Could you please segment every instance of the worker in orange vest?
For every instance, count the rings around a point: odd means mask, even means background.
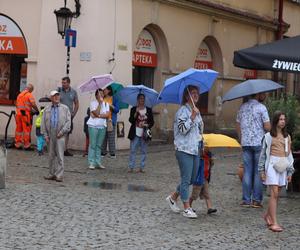
[[[34,109],[37,113],[39,111],[37,106],[36,105],[35,100],[32,94],[34,87],[32,84],[28,84],[25,89],[18,96],[16,102],[16,119],[15,142],[15,148],[20,149],[23,144],[23,148],[29,150],[31,145],[31,141],[30,139],[31,135],[32,121],[32,115],[31,113]]]

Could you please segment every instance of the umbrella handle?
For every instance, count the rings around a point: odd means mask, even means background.
[[[191,100],[194,108],[196,108],[195,104],[190,93],[189,89],[187,88],[188,93]]]

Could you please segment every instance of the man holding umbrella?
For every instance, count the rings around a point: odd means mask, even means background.
[[[270,130],[270,121],[267,109],[263,103],[267,95],[263,92],[252,95],[250,99],[246,103],[242,104],[238,112],[236,120],[236,125],[237,131],[242,147],[243,154],[244,172],[243,180],[242,182],[243,194],[241,206],[248,207],[260,208],[262,207],[261,203],[263,198],[262,189],[262,183],[258,171],[258,162],[261,150],[261,143],[265,132]]]

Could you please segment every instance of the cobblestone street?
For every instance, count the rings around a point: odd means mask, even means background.
[[[43,180],[43,176],[48,173],[47,156],[39,157],[36,152],[9,150],[8,155],[7,180],[7,188],[0,191],[0,228],[0,249],[164,249],[300,249],[299,235],[300,229],[300,193],[291,193],[280,199],[278,215],[279,221],[285,229],[283,233],[274,233],[267,229],[262,218],[263,209],[241,208],[239,205],[241,197],[241,182],[235,174],[240,158],[239,152],[227,150],[217,152],[210,189],[213,204],[219,211],[214,215],[207,215],[204,201],[195,201],[194,206],[199,217],[194,220],[188,219],[179,214],[172,213],[165,201],[166,196],[174,189],[179,179],[179,173],[172,145],[150,146],[145,173],[127,173],[128,151],[120,151],[116,159],[104,158],[105,170],[88,170],[86,159],[79,151],[74,157],[65,158],[65,179],[63,183]],[[269,197],[265,196],[264,205],[266,206]]]

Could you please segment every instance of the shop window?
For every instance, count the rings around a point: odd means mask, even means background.
[[[23,56],[0,54],[0,104],[6,104],[10,105],[14,103],[20,91],[21,74],[22,64],[24,65],[25,64]],[[24,80],[24,76],[23,74],[23,78]],[[26,75],[25,78],[26,80]]]

